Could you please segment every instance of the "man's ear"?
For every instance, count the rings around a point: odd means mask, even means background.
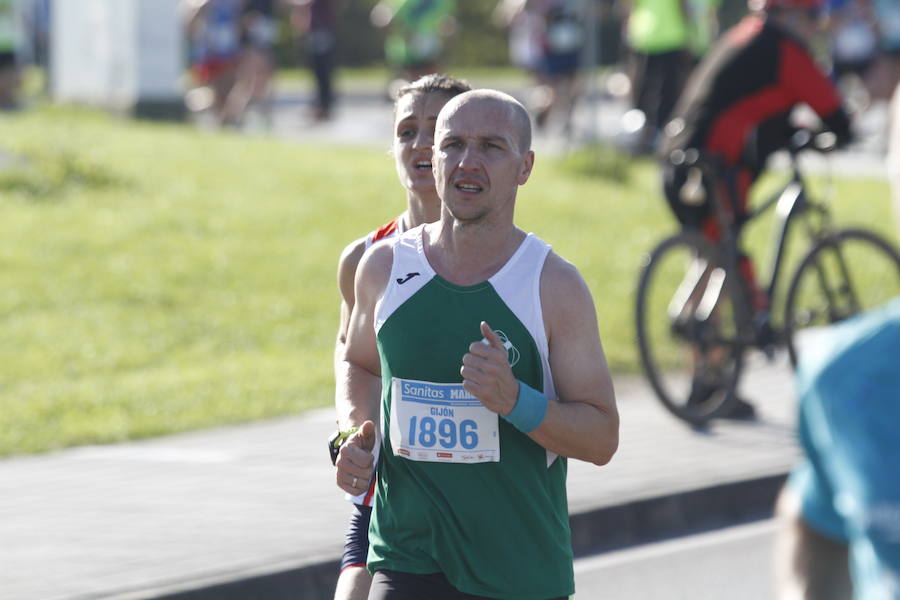
[[[520,172],[517,181],[518,185],[524,185],[528,180],[532,171],[535,159],[534,152],[529,150],[525,155],[522,160],[520,168]]]

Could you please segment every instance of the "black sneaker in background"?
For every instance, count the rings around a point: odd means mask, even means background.
[[[692,381],[691,390],[688,397],[687,406],[697,406],[707,401],[718,388],[718,385],[703,380],[696,377]]]
[[[736,420],[745,420],[749,421],[756,420],[757,416],[754,405],[739,397],[735,401],[734,405],[728,413],[721,415],[721,418]]]

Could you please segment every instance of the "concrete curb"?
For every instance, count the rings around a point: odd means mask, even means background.
[[[775,500],[786,478],[785,473],[670,494],[570,515],[573,550],[576,557],[716,528],[737,523],[762,519],[771,516]],[[235,578],[233,574],[189,584],[190,588],[146,590],[138,593],[113,596],[117,600],[129,600],[137,598],[152,598],[161,600],[331,600],[339,569],[339,559],[329,559],[316,563],[278,568],[269,572],[249,574]]]
[[[571,515],[572,543],[576,558],[590,554],[654,541],[764,518],[771,516],[776,498],[786,478],[786,473],[740,481],[607,507]]]

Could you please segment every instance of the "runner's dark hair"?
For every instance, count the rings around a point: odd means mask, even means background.
[[[426,94],[436,92],[444,93],[449,97],[453,97],[468,91],[472,89],[471,85],[465,80],[459,79],[443,74],[427,74],[412,82],[405,84],[397,91],[396,100],[406,95],[415,93],[422,94]]]

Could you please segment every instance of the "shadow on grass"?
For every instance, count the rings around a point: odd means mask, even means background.
[[[132,184],[103,165],[94,164],[73,152],[67,151],[36,150],[13,156],[6,154],[0,172],[0,196],[11,197],[30,202],[56,202],[62,200],[66,193],[78,189],[99,190],[128,187]]]

